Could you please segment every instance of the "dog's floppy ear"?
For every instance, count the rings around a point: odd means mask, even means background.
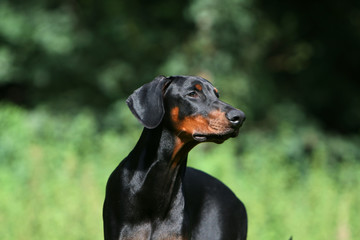
[[[170,80],[163,76],[158,76],[152,81],[144,85],[136,90],[130,95],[126,101],[128,106],[137,119],[147,128],[151,129],[155,128],[159,125],[163,118],[165,112],[164,108],[163,99],[163,90],[167,84]]]

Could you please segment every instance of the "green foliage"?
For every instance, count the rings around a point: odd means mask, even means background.
[[[156,70],[166,58],[162,51],[169,51],[187,36],[188,32],[192,29],[186,21],[176,21],[185,6],[182,2],[169,4],[164,1],[154,7],[154,3],[143,3],[140,8],[135,11],[138,3],[130,2],[109,1],[102,3],[84,1],[70,2],[34,0],[22,2],[4,0],[0,2],[0,19],[6,19],[0,22],[0,84],[15,83],[29,87],[26,105],[32,106],[45,102],[54,106],[60,110],[87,105],[96,109],[103,108],[116,101],[118,97],[127,95],[140,84],[151,80],[157,74]],[[161,8],[176,7],[177,11],[171,14]]]
[[[283,120],[275,129],[251,130],[245,125],[238,138],[229,140],[223,144],[202,144],[195,148],[189,156],[189,164],[216,176],[228,185],[246,205],[249,217],[249,239],[288,239],[291,235],[298,239],[358,239],[360,235],[358,225],[360,208],[358,204],[360,200],[360,172],[358,140],[349,141],[338,136],[324,135],[312,124],[292,124],[302,118],[294,106],[283,105],[280,112],[286,109],[289,114],[282,115]],[[125,157],[135,144],[141,131],[141,124],[129,125],[130,131],[118,129],[121,134],[111,130],[97,130],[95,116],[88,111],[83,111],[73,115],[54,115],[40,109],[31,112],[9,105],[0,105],[0,112],[0,203],[0,239],[79,239],[102,239],[102,206],[107,178],[116,165]],[[135,122],[125,104],[119,104],[115,107],[121,114],[119,121]],[[110,118],[109,122],[114,125],[115,119]]]
[[[49,1],[39,0],[17,1],[2,0],[0,4],[0,60],[0,91],[9,84],[18,84],[27,91],[23,94],[13,92],[0,97],[16,101],[22,96],[24,106],[37,106],[45,103],[60,111],[87,106],[98,112],[113,104],[120,98],[124,98],[139,86],[160,74],[171,75],[201,75],[215,82],[223,93],[231,97],[237,106],[246,106],[248,116],[255,120],[263,120],[272,106],[289,100],[303,106],[303,110],[315,116],[326,126],[345,133],[358,132],[360,96],[357,92],[359,82],[355,76],[359,76],[356,53],[360,50],[359,27],[359,1],[351,0],[339,7],[336,1],[314,4],[308,9],[308,3],[302,2],[291,4],[284,0],[279,0],[274,4],[261,0],[219,0],[170,1],[158,0],[150,2],[140,0],[128,1]]]
[[[102,238],[101,208],[106,180],[112,170],[134,145],[142,128],[128,110],[123,100],[136,88],[158,75],[200,75],[212,81],[220,91],[221,98],[244,111],[248,119],[239,137],[219,146],[208,144],[201,145],[192,152],[189,163],[214,175],[226,182],[247,205],[250,220],[249,239],[288,239],[291,234],[296,239],[359,239],[359,210],[360,143],[359,134],[360,110],[358,53],[360,49],[360,1],[350,0],[339,5],[337,1],[322,3],[252,0],[134,1],[109,1],[1,0],[0,5],[0,136],[0,239],[77,239]],[[26,110],[10,105],[4,105],[8,100],[34,110]]]

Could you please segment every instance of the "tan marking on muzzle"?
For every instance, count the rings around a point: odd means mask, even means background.
[[[171,118],[175,127],[176,131],[180,134],[180,133],[184,133],[187,135],[191,135],[195,133],[208,134],[220,134],[224,132],[229,129],[230,125],[229,124],[229,120],[225,117],[225,112],[221,112],[220,110],[216,110],[209,113],[208,116],[198,115],[188,116],[183,119],[179,120],[179,109],[180,108],[176,107],[171,110]]]

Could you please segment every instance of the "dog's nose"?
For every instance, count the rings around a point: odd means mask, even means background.
[[[246,118],[245,113],[237,109],[232,109],[226,113],[226,117],[234,127],[240,127],[242,125]]]

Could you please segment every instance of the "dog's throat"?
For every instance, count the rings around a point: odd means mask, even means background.
[[[180,138],[176,136],[174,140],[174,145],[171,157],[170,159],[171,169],[174,169],[185,161],[186,161],[188,154],[193,147],[196,146],[196,142],[186,141],[185,141]]]

